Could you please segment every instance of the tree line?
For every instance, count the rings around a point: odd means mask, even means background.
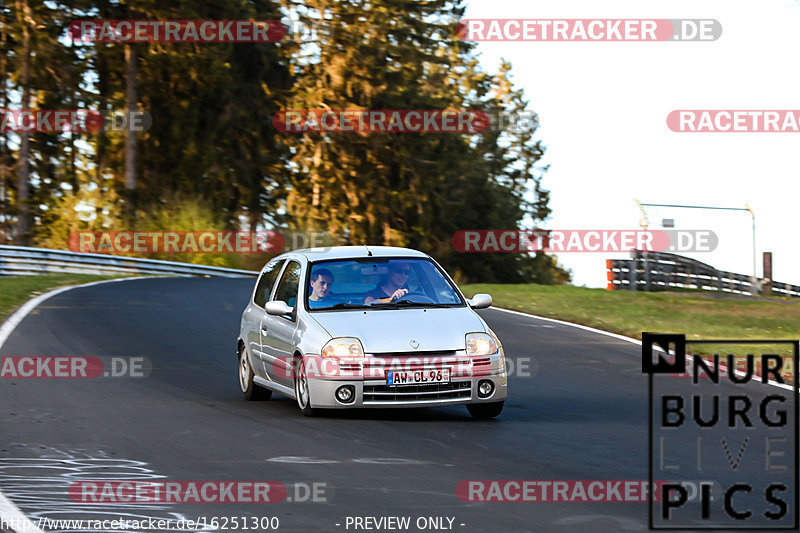
[[[326,231],[334,243],[398,245],[421,249],[433,255],[463,280],[559,283],[570,277],[546,254],[465,254],[456,252],[449,240],[458,229],[509,228],[540,225],[550,214],[548,191],[542,187],[544,146],[535,136],[536,122],[521,128],[511,122],[468,133],[326,132],[283,132],[272,123],[278,111],[314,109],[349,110],[469,110],[514,117],[527,111],[528,101],[511,80],[511,66],[505,62],[492,74],[480,67],[473,44],[457,38],[457,24],[464,12],[463,0],[309,0],[187,1],[147,0],[7,0],[0,5],[0,110],[92,110],[104,113],[146,113],[151,120],[146,131],[117,130],[45,132],[0,130],[0,242],[65,248],[70,232],[88,230],[220,229]],[[75,42],[67,31],[74,20],[292,20],[286,37],[275,43]],[[190,260],[220,264],[263,263],[265,258],[194,258]]]

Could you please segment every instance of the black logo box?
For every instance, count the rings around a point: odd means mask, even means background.
[[[642,332],[642,372],[648,374],[648,481],[650,487],[654,487],[653,462],[653,441],[654,437],[653,412],[653,380],[655,374],[683,374],[686,370],[686,346],[692,344],[743,345],[762,345],[771,344],[792,346],[793,356],[793,377],[792,390],[794,402],[793,411],[794,440],[793,471],[794,484],[793,489],[794,499],[793,503],[794,516],[792,525],[780,526],[759,526],[747,525],[739,527],[729,525],[721,526],[688,526],[656,527],[654,522],[653,505],[653,490],[648,490],[648,507],[649,529],[669,531],[700,530],[712,531],[731,530],[800,530],[800,466],[797,461],[800,454],[800,424],[798,408],[800,407],[800,389],[798,385],[798,363],[800,359],[800,341],[794,340],[751,339],[687,340],[683,334],[671,334]],[[656,346],[671,359],[658,354],[657,359],[655,350]]]

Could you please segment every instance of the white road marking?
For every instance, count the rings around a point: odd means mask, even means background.
[[[73,501],[69,494],[70,488],[74,482],[85,480],[100,481],[105,480],[114,481],[122,479],[131,481],[148,480],[165,480],[167,476],[161,475],[150,469],[147,462],[108,457],[104,452],[64,451],[53,448],[26,445],[35,453],[40,453],[41,448],[45,449],[44,456],[0,458],[0,482],[6,489],[7,497],[0,493],[0,515],[2,519],[18,526],[14,529],[19,533],[44,533],[36,525],[49,519],[50,528],[60,520],[74,520],[95,521],[110,517],[129,520],[169,520],[170,526],[163,531],[188,531],[177,526],[177,522],[188,519],[185,515],[169,511],[173,504],[156,502],[132,503],[121,503],[112,507]],[[8,498],[14,498],[28,509],[30,517],[24,515]],[[3,501],[11,506],[10,510],[3,508]],[[30,527],[26,527],[21,520],[27,521]]]
[[[10,525],[14,524],[13,531],[22,531],[34,533],[44,533],[36,524],[28,519],[12,501],[8,499],[0,491],[0,522]]]
[[[432,464],[431,462],[411,459],[397,458],[356,458],[351,461],[358,463],[389,465],[423,465]]]
[[[308,464],[329,464],[352,463],[370,464],[393,465],[421,465],[434,464],[430,462],[404,458],[395,458],[391,457],[387,458],[374,458],[370,457],[347,459],[343,460],[328,459],[300,456],[280,456],[267,459],[268,462]]]
[[[134,277],[117,279],[97,281],[79,285],[59,288],[40,295],[28,301],[0,325],[0,349],[20,322],[40,304],[52,297],[69,290],[101,284],[136,279],[148,279],[143,277]],[[18,507],[0,491],[0,520],[7,522],[20,525],[20,531],[35,533],[44,533],[20,511]]]
[[[556,319],[549,318],[513,310],[493,306],[489,309],[496,310],[521,316],[528,318],[533,318],[539,320],[546,321],[577,328],[611,337],[635,344],[641,345],[641,341],[636,339],[586,326]]]
[[[307,464],[322,464],[336,463],[340,462],[336,460],[320,459],[311,457],[297,456],[280,456],[267,459],[268,462],[286,463]]]
[[[540,316],[513,310],[492,306],[490,309],[496,310],[521,316],[555,323],[568,326],[611,337],[620,340],[641,346],[642,342],[639,340],[621,335],[582,325],[560,320]],[[772,380],[768,380],[768,385],[786,389],[787,390],[794,390],[792,385],[783,383],[779,383]],[[733,372],[738,376],[745,376],[744,372],[734,369]],[[727,372],[727,366],[720,362],[718,367]]]
[[[553,522],[553,524],[561,526],[568,526],[603,521],[611,521],[616,522],[621,530],[638,531],[645,531],[648,529],[646,525],[634,519],[612,515],[580,515],[570,517],[562,518]]]

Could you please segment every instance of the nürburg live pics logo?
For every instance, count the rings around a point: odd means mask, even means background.
[[[649,526],[655,530],[798,530],[798,340],[687,340],[683,334],[642,333],[642,371],[648,375],[649,413],[649,481],[670,480],[658,486],[659,494],[649,496]]]

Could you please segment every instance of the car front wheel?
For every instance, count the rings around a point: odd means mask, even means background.
[[[308,378],[304,360],[302,357],[298,357],[296,364],[296,368],[294,384],[295,394],[298,406],[303,414],[306,416],[314,416],[318,413],[316,409],[311,408],[310,403],[310,396],[308,384]]]
[[[499,415],[503,411],[504,402],[500,400],[500,402],[473,404],[468,404],[466,407],[474,419],[486,419],[493,418]]]
[[[254,374],[245,348],[243,345],[239,352],[239,371],[238,369],[240,389],[244,394],[246,400],[252,401],[267,400],[271,398],[272,392],[257,385],[254,381]]]

